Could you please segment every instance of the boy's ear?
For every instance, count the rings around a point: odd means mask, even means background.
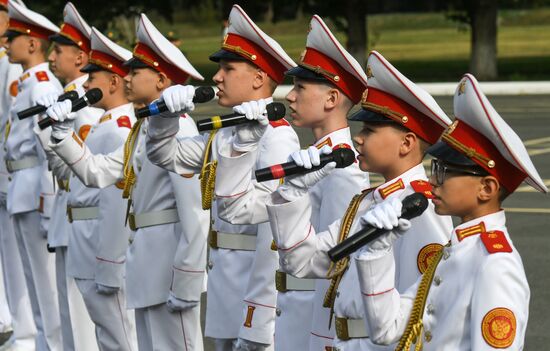
[[[493,176],[489,175],[490,176],[480,177],[480,189],[478,195],[479,200],[484,201],[484,202],[489,201],[493,199],[499,199],[500,188],[500,184],[498,180]]]

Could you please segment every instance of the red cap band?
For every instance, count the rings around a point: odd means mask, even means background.
[[[254,42],[246,38],[230,32],[224,39],[222,46],[222,49],[238,54],[260,68],[270,76],[275,81],[279,84],[283,82],[284,78],[284,74],[288,69],[276,58]]]
[[[358,103],[361,99],[362,94],[366,87],[362,81],[345,69],[335,60],[327,56],[315,49],[308,47],[302,59],[302,66],[324,76],[345,93],[347,97],[351,99],[354,104]]]
[[[153,69],[159,72],[166,74],[166,76],[174,82],[179,84],[183,84],[189,79],[190,75],[184,71],[178,68],[174,65],[166,61],[161,57],[154,51],[146,45],[140,42],[135,46],[133,53],[134,57],[138,59],[148,65]]]
[[[91,49],[91,45],[90,40],[86,35],[81,32],[75,27],[65,22],[61,27],[59,34],[67,38],[75,43],[79,48],[87,53],[89,53]]]

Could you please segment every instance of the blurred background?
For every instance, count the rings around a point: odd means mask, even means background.
[[[279,42],[296,62],[304,48],[311,14],[317,14],[323,17],[343,45],[364,65],[369,50],[378,50],[412,80],[417,82],[458,81],[464,72],[471,72],[480,80],[500,81],[521,80],[550,80],[550,0],[414,0],[281,0],[259,1],[237,1],[260,27]],[[137,14],[145,12],[167,36],[171,36],[186,54],[193,65],[208,79],[217,67],[208,61],[208,55],[219,47],[226,18],[235,0],[72,0],[88,22],[129,48],[133,45]],[[67,0],[28,0],[27,5],[61,24],[63,6]]]

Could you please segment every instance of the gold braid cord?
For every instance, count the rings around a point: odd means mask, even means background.
[[[139,131],[144,119],[139,119],[133,126],[128,136],[124,145],[124,158],[123,160],[124,164],[123,168],[124,186],[122,197],[126,199],[130,198],[134,185],[136,181],[136,176],[133,168],[132,159],[132,155]]]
[[[217,160],[211,161],[211,149],[213,140],[218,130],[214,130],[210,132],[210,133],[203,158],[203,163],[200,175],[199,177],[200,181],[201,192],[202,198],[202,206],[203,210],[207,210],[211,209],[211,204],[212,204],[216,173],[217,164]]]
[[[327,273],[327,278],[331,279],[330,285],[325,295],[323,306],[331,309],[331,313],[329,323],[329,327],[332,320],[332,316],[334,311],[334,303],[338,287],[343,276],[349,265],[349,257],[345,257],[336,263],[332,262]],[[370,189],[354,196],[350,203],[342,220],[338,241],[339,243],[347,238],[360,204],[366,195],[370,193]]]
[[[433,260],[424,273],[420,282],[408,322],[404,333],[400,340],[398,345],[395,350],[398,351],[408,351],[413,343],[415,344],[415,351],[419,351],[422,350],[422,339],[423,325],[422,318],[429,291],[431,285],[434,277],[435,271],[443,255],[443,247],[441,250],[437,252]]]

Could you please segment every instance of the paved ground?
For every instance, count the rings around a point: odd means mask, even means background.
[[[516,193],[511,196],[504,202],[504,206],[507,211],[507,224],[515,245],[520,252],[522,256],[531,290],[530,315],[526,338],[526,350],[540,350],[547,349],[550,344],[550,290],[550,197],[536,192],[527,185],[520,187]],[[490,97],[490,100],[498,111],[520,136],[527,146],[534,163],[545,182],[550,188],[550,99],[548,95],[540,96],[500,96]],[[214,114],[225,113],[212,103],[198,107],[194,114],[196,119]],[[452,116],[452,97],[441,97],[436,99],[441,106],[448,114]],[[309,145],[312,141],[311,132],[302,130],[297,130],[303,145]],[[374,183],[382,178],[374,174],[371,179]],[[206,350],[213,350],[211,343],[207,341]],[[352,133],[358,129],[358,124],[352,125]]]

